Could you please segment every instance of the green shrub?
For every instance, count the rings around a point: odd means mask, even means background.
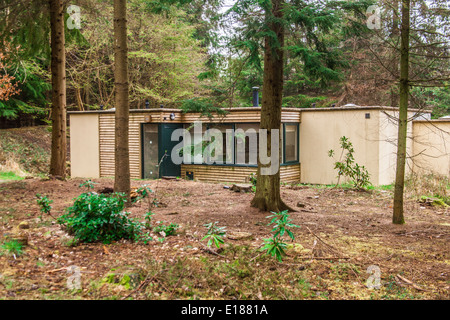
[[[152,220],[154,213],[150,211],[151,212],[146,212],[144,216],[145,222],[145,227],[148,229],[150,229],[152,224]]]
[[[45,196],[41,196],[40,194],[36,194],[37,199],[37,203],[40,207],[40,212],[42,213],[39,217],[42,221],[42,214],[50,214],[51,208],[52,208],[50,204],[54,201],[47,198],[49,197]]]
[[[356,163],[353,155],[354,151],[352,144],[347,137],[343,136],[340,139],[341,149],[341,153],[339,161],[336,161],[334,168],[338,170],[338,181],[336,185],[339,185],[339,181],[342,176],[350,178],[354,185],[355,189],[363,189],[371,185],[369,178],[369,174],[366,168]],[[334,150],[329,150],[328,153],[329,157],[334,157]]]
[[[253,185],[251,186],[256,186],[257,182],[257,175],[255,173],[251,173],[249,176],[249,182]]]
[[[160,221],[157,222],[158,225],[153,228],[153,232],[158,233],[164,232],[164,237],[174,235],[179,227],[179,225],[174,223],[170,223],[169,225],[165,225]]]
[[[14,240],[10,241],[6,241],[0,246],[2,250],[8,254],[13,255],[19,255],[22,253],[23,247],[21,243],[20,244],[17,240]]]
[[[282,257],[286,254],[285,251],[287,244],[285,243],[283,238],[286,233],[292,241],[296,238],[290,228],[298,228],[299,226],[291,223],[292,219],[289,219],[288,211],[286,210],[277,213],[272,211],[273,214],[265,218],[273,218],[269,224],[274,226],[272,230],[273,236],[270,238],[264,239],[264,245],[261,250],[274,257],[280,262],[282,261]]]
[[[147,199],[148,209],[150,211],[151,211],[153,207],[157,207],[158,205],[158,201],[156,197],[155,196],[151,197],[151,193],[152,194],[154,195],[154,191],[152,189],[151,190],[147,184],[140,186],[136,191],[137,195],[137,197],[131,202],[136,203],[143,199]]]
[[[79,185],[80,189],[82,187],[86,187],[89,192],[89,189],[94,189],[94,185],[97,183],[95,183],[89,179],[90,180],[87,180]]]
[[[214,242],[214,245],[218,248],[220,248],[220,245],[224,243],[224,241],[223,237],[225,236],[226,232],[226,227],[218,227],[216,222],[203,225],[207,228],[207,232],[205,236],[201,239],[203,240],[208,239],[208,243],[206,244],[210,247]]]
[[[117,240],[123,239],[142,240],[143,224],[135,220],[128,217],[129,213],[123,211],[125,202],[123,194],[117,193],[110,195],[91,193],[84,193],[75,199],[74,204],[70,207],[66,209],[67,213],[58,218],[58,222],[66,228],[69,233],[82,242],[96,242],[100,241],[106,243]]]

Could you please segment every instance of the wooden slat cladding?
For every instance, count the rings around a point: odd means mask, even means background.
[[[200,113],[183,113],[178,109],[171,109],[165,110],[165,109],[133,110],[132,115],[144,115],[144,122],[151,123],[191,123],[195,121],[201,121],[205,123],[260,123],[260,112],[261,108],[233,108],[235,109],[223,116],[214,114],[212,120],[205,116],[200,117]],[[297,123],[301,122],[301,110],[296,110],[291,108],[288,110],[282,110],[282,122],[293,122]],[[170,120],[170,116],[173,112],[175,116],[174,120]]]
[[[186,172],[193,172],[194,179],[202,181],[238,182],[247,182],[248,178],[251,173],[256,173],[257,167],[231,166],[209,165],[189,165],[183,164],[181,167],[181,177],[186,179]],[[300,182],[300,164],[296,164],[294,165],[280,166],[280,178],[282,182],[291,183]]]
[[[103,114],[100,114],[99,120],[100,154],[100,177],[114,176],[115,159],[114,155],[115,145],[114,147],[115,135],[115,115],[110,113]],[[130,176],[137,179],[141,178],[141,158],[140,123],[144,123],[144,114],[130,113],[129,130],[129,138]]]
[[[247,122],[260,123],[260,110],[256,110],[254,111],[237,111],[231,112],[224,116],[216,116],[211,120],[206,117],[199,118],[200,115],[195,113],[181,114],[180,117],[181,118],[179,122],[187,123],[191,123],[195,121],[201,121],[209,123],[210,122],[215,123],[219,122],[228,123],[249,123]],[[297,123],[301,122],[301,111],[282,111],[282,122],[293,122]],[[156,121],[152,119],[152,122],[156,122]]]
[[[184,113],[179,109],[136,109],[130,110],[130,118],[139,116],[143,116],[143,122],[150,123],[191,123],[195,121],[210,122],[214,123],[221,122],[237,123],[254,122],[260,122],[260,117],[261,107],[239,108],[225,109],[229,112],[224,116],[214,114],[212,120],[205,116],[200,117],[200,113]],[[301,122],[301,113],[306,109],[294,108],[282,108],[282,122]],[[105,117],[114,117],[114,112],[109,110],[103,111],[84,111],[81,113],[96,113]],[[173,112],[175,116],[174,120],[170,120],[170,116]],[[82,112],[69,112],[69,114],[76,114]]]

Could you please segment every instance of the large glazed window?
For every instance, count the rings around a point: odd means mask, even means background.
[[[259,133],[259,124],[235,124],[235,142],[236,164],[258,165],[257,164]]]
[[[285,151],[285,156],[284,160],[285,163],[298,161],[298,125],[296,124],[285,124],[285,143],[284,141],[285,148],[284,153]]]
[[[205,146],[206,148],[206,144],[203,140],[203,136],[207,128],[205,124],[195,123],[190,123],[183,126],[188,132],[189,139],[184,139],[184,146],[182,152],[184,154],[190,154],[190,157],[184,157],[183,161],[185,164],[194,163],[203,163],[202,157]]]
[[[213,133],[210,138],[206,137],[206,139],[212,142],[207,144],[211,147],[210,155],[208,159],[203,159],[208,161],[209,163],[214,162],[220,164],[234,164],[233,131],[233,124],[209,124],[207,129],[214,129],[220,131],[221,137],[216,141]]]

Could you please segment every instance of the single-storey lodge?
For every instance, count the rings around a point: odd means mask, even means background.
[[[248,146],[248,140],[240,140],[233,136],[225,136],[225,132],[230,131],[254,129],[258,132],[261,108],[255,107],[226,109],[228,114],[209,119],[196,113],[184,113],[178,109],[159,108],[155,109],[130,109],[129,132],[130,166],[131,177],[137,179],[152,179],[164,176],[175,176],[206,181],[235,182],[246,182],[250,174],[256,172],[257,166],[251,151],[246,145],[244,158],[236,156],[237,144],[243,142]],[[333,166],[336,159],[330,158],[327,152],[331,149],[335,150],[336,156],[340,154],[339,137],[346,136],[353,143],[356,162],[368,169],[372,185],[384,185],[392,183],[395,177],[397,127],[395,119],[398,115],[398,110],[392,107],[372,106],[345,106],[333,108],[282,108],[281,153],[280,175],[282,182],[291,183],[331,184],[336,182],[337,173]],[[114,176],[114,129],[115,115],[114,110],[70,111],[70,161],[72,177],[94,178]],[[450,176],[450,119],[430,120],[430,112],[426,111],[410,110],[408,129],[408,171],[421,171]],[[180,142],[170,139],[174,130],[184,128],[190,130],[197,121],[202,121],[202,132],[212,128],[220,130],[224,135],[224,140],[228,146],[227,153],[219,151],[215,156],[225,160],[221,163],[184,163],[176,164],[170,160],[171,150]]]

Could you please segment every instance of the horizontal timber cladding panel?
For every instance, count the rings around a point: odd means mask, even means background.
[[[214,118],[210,119],[206,116],[201,116],[200,113],[182,113],[177,110],[169,110],[165,111],[149,110],[141,111],[135,110],[130,115],[136,115],[143,116],[144,122],[149,123],[191,123],[195,121],[201,121],[207,123],[217,123],[224,122],[231,123],[260,122],[260,108],[253,110],[250,108],[244,108],[247,110],[233,110],[225,115],[221,115],[213,114]],[[301,122],[301,111],[286,111],[282,111],[282,122]],[[170,120],[170,113],[174,113],[175,117],[174,120]]]
[[[115,172],[115,147],[114,143],[115,139],[115,114],[111,113],[112,114],[100,114],[99,124],[100,150],[100,177],[110,176],[114,176]],[[144,114],[130,113],[129,126],[129,147],[130,169],[130,174],[131,178],[141,178],[141,153],[140,130],[140,124],[144,122]]]
[[[210,120],[206,117],[199,118],[199,114],[181,114],[181,122],[189,123],[194,121],[213,122],[238,123],[253,122],[260,123],[260,111],[248,111],[244,112],[240,111],[241,112],[233,112],[229,113],[225,116],[214,116],[214,118]],[[301,122],[301,112],[282,112],[282,122]],[[157,120],[152,118],[152,122],[156,122],[154,121]]]
[[[181,174],[182,178],[186,178],[186,172],[193,172],[194,179],[205,181],[236,182],[247,182],[248,178],[251,173],[256,173],[257,169],[256,167],[232,166],[206,165],[187,165],[183,164],[181,167]],[[300,164],[296,164],[294,165],[280,166],[280,177],[281,181],[286,183],[299,182],[300,180]]]

